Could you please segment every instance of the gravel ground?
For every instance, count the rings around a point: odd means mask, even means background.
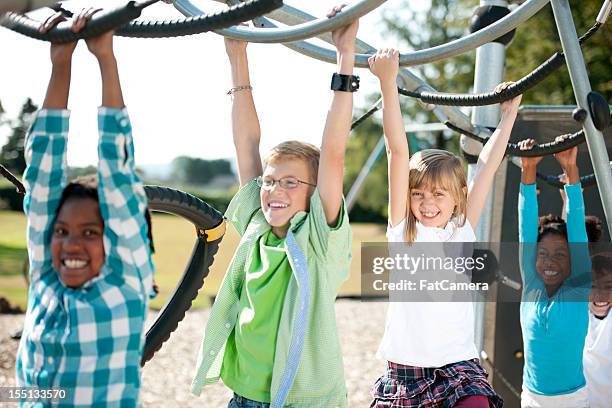
[[[203,331],[209,315],[209,308],[189,312],[168,341],[143,370],[143,402],[145,407],[190,407],[221,408],[226,407],[231,395],[230,391],[220,382],[214,385],[206,387],[200,397],[196,397],[188,392]],[[365,302],[350,300],[337,300],[336,305],[336,315],[343,349],[345,372],[349,396],[349,407],[367,407],[370,402],[370,389],[374,382],[384,371],[384,362],[376,359],[375,353],[382,335],[387,304],[382,302]],[[0,315],[0,386],[15,386],[14,365],[18,342],[9,338],[9,334],[21,327],[25,315]]]

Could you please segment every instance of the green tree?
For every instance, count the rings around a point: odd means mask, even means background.
[[[548,5],[537,14],[517,29],[515,38],[507,50],[506,61],[506,79],[513,80],[520,78],[538,66],[561,47],[551,7]],[[603,94],[607,101],[612,101],[612,77],[609,70],[612,65],[612,54],[610,48],[611,29],[609,24],[603,26],[583,45],[582,50],[592,88]],[[575,105],[575,100],[567,68],[564,66],[541,83],[524,95],[522,103],[527,104],[560,105]],[[585,0],[572,3],[572,13],[577,32],[580,36],[589,29],[593,24],[602,4],[601,0]]]
[[[231,168],[231,164],[227,159],[206,160],[184,156],[179,156],[172,161],[172,176],[179,182],[190,184],[206,184],[213,180],[215,177],[224,175],[233,176],[233,172]]]
[[[10,126],[12,130],[5,145],[0,150],[0,164],[4,165],[9,170],[17,174],[22,174],[25,169],[24,148],[24,142],[27,131],[33,119],[33,113],[37,110],[37,106],[33,104],[32,100],[28,98],[23,104],[17,119],[13,120],[3,120]]]

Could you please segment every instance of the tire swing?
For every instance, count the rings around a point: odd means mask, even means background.
[[[145,344],[141,361],[141,366],[145,365],[169,338],[185,315],[186,311],[190,308],[193,300],[204,283],[226,229],[225,221],[221,213],[193,195],[177,190],[165,187],[153,186],[145,186],[145,190],[148,200],[148,204],[151,211],[162,212],[180,216],[194,224],[197,236],[192,254],[184,273],[171,296],[159,313],[151,327],[147,331]]]

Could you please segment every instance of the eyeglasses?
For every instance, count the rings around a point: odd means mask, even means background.
[[[258,176],[256,180],[258,186],[267,191],[271,190],[277,182],[282,189],[289,190],[297,188],[301,184],[305,184],[311,186],[316,187],[316,185],[303,181],[291,176],[281,178],[277,180],[269,177],[263,178],[262,176]]]

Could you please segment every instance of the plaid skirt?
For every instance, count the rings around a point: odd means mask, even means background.
[[[452,408],[460,398],[472,395],[483,395],[489,397],[489,407],[499,408],[503,407],[503,400],[495,392],[487,380],[487,372],[480,364],[478,359],[472,359],[451,364],[437,368],[426,368],[407,366],[390,362],[387,363],[387,373],[378,379],[373,390],[374,399],[369,408]]]

